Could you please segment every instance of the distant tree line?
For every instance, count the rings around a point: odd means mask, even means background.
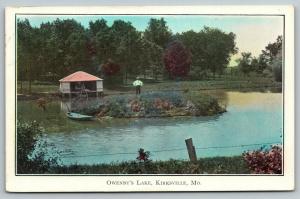
[[[278,36],[275,42],[271,43],[269,43],[258,57],[253,57],[250,52],[243,52],[241,53],[242,57],[238,60],[239,64],[238,65],[239,70],[246,76],[249,76],[250,73],[253,72],[264,75],[265,76],[272,76],[274,77],[276,81],[282,81],[282,63],[283,65],[282,58],[282,36]]]
[[[228,63],[232,54],[237,52],[235,45],[235,33],[226,33],[218,29],[206,27],[199,32],[189,31],[181,33],[173,34],[167,25],[166,21],[162,18],[158,19],[151,18],[145,31],[138,31],[130,22],[126,22],[122,20],[115,20],[110,27],[104,19],[89,22],[89,28],[84,28],[78,21],[71,19],[63,20],[57,19],[52,22],[43,23],[38,27],[33,27],[27,19],[17,21],[17,69],[19,81],[26,80],[30,83],[34,80],[42,80],[46,79],[56,81],[64,76],[76,71],[81,70],[110,79],[126,81],[129,77],[140,75],[149,76],[153,78],[157,78],[164,75],[165,78],[173,78],[179,74],[181,78],[185,75],[201,78],[210,74],[222,74]],[[180,46],[181,52],[174,57],[176,49],[171,49]],[[177,59],[173,61],[169,60],[172,56]],[[179,62],[187,63],[181,66]],[[179,72],[182,68],[185,72]],[[170,52],[174,52],[171,57]],[[181,55],[186,56],[181,59]]]

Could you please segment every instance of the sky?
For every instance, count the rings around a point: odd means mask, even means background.
[[[236,34],[236,45],[239,49],[239,53],[231,57],[230,66],[233,66],[237,64],[235,60],[240,57],[241,52],[251,52],[253,56],[258,56],[268,43],[275,42],[278,35],[283,35],[283,23],[284,19],[283,16],[256,16],[218,15],[18,15],[17,18],[22,19],[27,18],[32,26],[39,27],[41,23],[50,22],[56,20],[57,18],[62,19],[74,19],[82,24],[87,29],[89,25],[89,21],[94,21],[102,18],[106,20],[108,25],[111,26],[114,20],[122,20],[131,22],[132,24],[137,30],[142,31],[147,28],[150,18],[164,18],[170,30],[174,33],[181,33],[189,30],[200,31],[205,26],[218,28],[227,33],[232,32]]]

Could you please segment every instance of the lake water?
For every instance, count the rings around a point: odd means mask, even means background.
[[[17,113],[24,120],[38,120],[45,129],[48,142],[54,144],[61,152],[61,160],[63,164],[91,164],[117,162],[136,159],[138,149],[143,147],[146,151],[150,151],[152,160],[188,159],[185,143],[185,138],[192,138],[197,152],[197,157],[207,157],[240,155],[243,151],[248,150],[258,149],[263,146],[271,145],[261,143],[281,143],[282,139],[282,122],[283,118],[282,105],[282,93],[241,92],[211,91],[209,93],[219,98],[222,104],[226,105],[228,112],[212,117],[188,117],[166,118],[122,119],[114,119],[103,121],[91,121],[81,122],[68,119],[65,114],[64,102],[58,101],[51,102],[44,111],[37,107],[36,103],[32,101],[19,101]]]

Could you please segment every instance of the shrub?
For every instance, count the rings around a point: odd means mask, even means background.
[[[149,157],[150,159],[150,153],[149,151],[145,151],[143,148],[140,148],[138,152],[138,157],[136,159],[141,162],[143,161],[144,162],[150,161]]]
[[[143,101],[145,113],[146,116],[151,117],[155,117],[160,115],[162,111],[163,110],[158,107],[156,107],[154,101],[155,99],[150,98],[148,99],[144,99]]]
[[[17,121],[17,173],[42,173],[49,172],[51,168],[59,165],[58,151],[57,154],[54,147],[47,143],[46,139],[43,139],[43,130],[36,121],[30,122],[31,123]],[[50,153],[49,149],[53,149]]]
[[[282,172],[282,147],[280,146],[273,146],[269,149],[264,150],[262,149],[254,151],[246,152],[243,155],[244,159],[248,165],[250,170],[254,173],[257,174],[281,174]]]
[[[225,111],[219,104],[216,98],[213,97],[199,92],[187,92],[185,98],[188,102],[186,103],[190,104],[188,103],[193,104],[189,107],[191,107],[191,113],[197,116],[203,115],[201,116],[211,115],[216,113],[220,113]]]

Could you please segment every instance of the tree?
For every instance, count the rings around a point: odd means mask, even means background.
[[[151,18],[146,29],[144,33],[145,39],[146,39],[158,45],[163,48],[166,48],[167,45],[170,41],[171,35],[172,37],[172,32],[170,31],[164,18],[157,19],[153,18]]]
[[[242,57],[239,61],[239,62],[238,66],[240,70],[245,74],[243,75],[249,75],[249,74],[252,70],[252,66],[251,64],[252,60],[251,53],[247,52],[244,52],[240,55],[242,55]]]
[[[283,64],[282,59],[282,52],[280,51],[278,51],[278,53],[272,60],[271,64],[275,80],[275,81],[282,82],[282,62]]]
[[[262,73],[267,67],[268,66],[267,61],[265,58],[266,57],[262,55],[264,54],[260,54],[258,58],[258,64],[256,70],[257,73]]]
[[[263,55],[265,60],[266,60],[269,65],[278,54],[281,50],[282,52],[282,45],[283,39],[282,41],[282,37],[281,35],[277,37],[276,42],[272,43],[269,43],[265,48],[265,50],[262,50],[262,55]]]
[[[282,50],[283,40],[282,36],[278,36],[275,43],[269,43],[262,52],[261,56],[266,64],[266,65],[270,67],[273,72],[274,77],[276,81],[282,81]]]
[[[83,26],[79,23],[73,19],[61,20],[58,19],[53,22],[52,27],[52,33],[50,39],[49,45],[49,49],[53,49],[52,55],[55,60],[55,65],[50,68],[54,71],[50,71],[59,74],[60,78],[72,72],[83,69],[83,67],[86,63],[87,48],[86,47],[87,40],[86,37],[86,33]]]
[[[235,46],[235,34],[231,32],[227,34],[218,29],[205,27],[203,31],[202,30],[202,34],[205,34],[205,40],[206,42],[204,46],[205,46],[206,58],[206,63],[209,67],[210,70],[213,74],[214,77],[216,73],[222,74],[224,70],[227,66],[230,60],[231,55],[236,53],[237,52],[237,48]]]
[[[43,134],[43,130],[40,126],[36,121],[30,122],[29,123],[17,120],[17,146],[16,151],[17,149],[17,174],[24,174],[43,173],[48,172],[51,168],[59,165],[60,163],[59,156],[60,152],[55,148],[51,150],[51,145],[47,142],[42,139]]]
[[[148,71],[152,71],[152,74],[155,79],[157,79],[157,76],[163,73],[163,65],[162,61],[163,49],[162,47],[144,38],[143,37],[140,41],[140,51],[139,56],[138,56],[140,60],[139,63],[139,72],[140,74],[144,74],[145,77],[147,72]]]
[[[129,74],[135,74],[139,63],[139,59],[137,59],[138,54],[140,53],[139,50],[138,46],[141,35],[132,25],[130,22],[125,22],[121,20],[115,20],[111,28],[111,33],[114,37],[113,40],[113,44],[115,48],[114,56],[113,58],[116,62],[120,64],[124,78],[124,82],[127,83],[128,75]]]
[[[112,66],[110,60],[120,68],[118,74],[123,76],[123,82],[127,82],[128,77],[136,76],[143,74],[145,77],[150,74],[156,79],[164,71],[168,71],[171,77],[184,77],[189,72],[198,79],[209,75],[222,74],[228,63],[232,54],[237,52],[235,45],[235,35],[232,33],[226,33],[218,29],[205,27],[204,29],[198,32],[190,31],[173,35],[163,18],[157,19],[152,18],[149,22],[148,26],[144,32],[139,31],[129,22],[121,20],[115,20],[110,27],[104,19],[89,22],[89,28],[84,28],[80,23],[73,19],[62,20],[58,19],[52,22],[43,23],[40,27],[31,27],[28,20],[18,21],[18,28],[17,54],[18,58],[18,80],[29,81],[31,86],[31,80],[43,80],[44,76],[52,75],[52,81],[56,81],[62,77],[78,70],[84,70],[91,73],[100,73],[100,66],[109,66],[109,72]],[[257,70],[262,71],[266,66],[259,63],[265,61],[267,55],[262,55],[258,60]],[[274,48],[280,46],[280,38],[275,45],[271,44],[265,54],[273,54]],[[102,71],[102,74],[108,75],[107,71]]]
[[[39,76],[40,68],[38,64],[37,63],[41,60],[40,47],[40,43],[41,39],[39,33],[39,29],[35,28],[32,28],[28,20],[26,18],[24,21],[20,21],[20,19],[17,23],[17,58],[18,56],[17,62],[18,80],[22,80],[20,81],[26,80],[29,82],[28,87],[29,94],[31,91],[31,84],[34,79],[37,79],[38,74]]]
[[[183,77],[187,76],[188,73],[190,68],[191,60],[191,54],[189,50],[180,42],[179,41],[175,41],[171,43],[170,43],[166,49],[163,57],[166,70],[167,70],[172,78]]]
[[[214,28],[205,27],[204,29],[199,32],[192,31],[188,31],[181,34],[176,35],[187,47],[191,51],[192,55],[192,68],[191,72],[197,72],[199,77],[202,76],[200,73],[205,74],[209,71],[213,73],[213,77],[217,73],[222,74],[224,70],[227,66],[230,60],[231,55],[236,53],[237,49],[235,45],[235,34],[230,32],[231,33],[226,33],[218,29]]]
[[[114,57],[115,47],[113,44],[113,41],[114,37],[109,28],[105,20],[101,19],[94,22],[90,22],[90,26],[88,31],[90,32],[90,38],[89,47],[91,50],[90,55],[91,53],[91,59],[92,63],[90,63],[96,67],[107,62],[111,57],[111,59]]]
[[[259,59],[255,57],[254,56],[251,60],[251,67],[250,67],[252,71],[256,71],[255,72],[259,71]]]

